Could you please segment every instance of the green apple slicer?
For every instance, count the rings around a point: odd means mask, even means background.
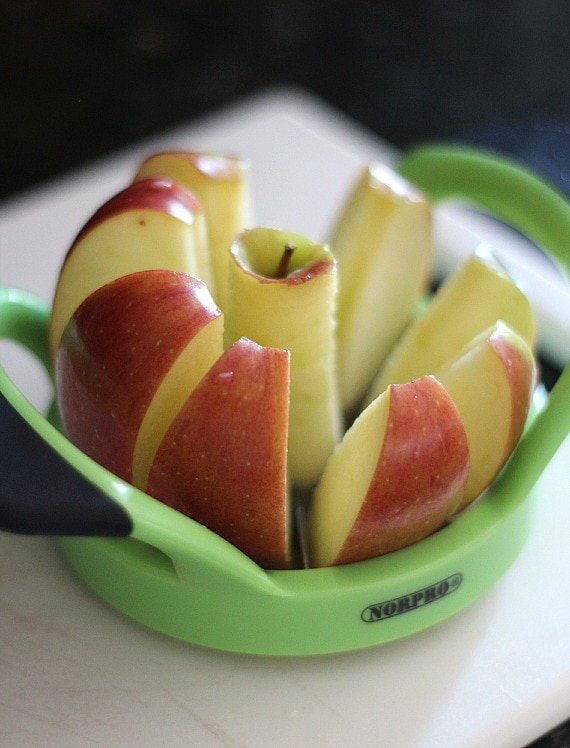
[[[118,479],[73,446],[58,429],[55,408],[44,418],[0,367],[0,529],[13,532],[58,536],[63,552],[81,579],[102,599],[129,617],[157,631],[194,644],[234,652],[273,655],[323,654],[364,648],[401,638],[432,626],[465,608],[491,588],[514,562],[532,528],[535,483],[570,430],[570,368],[567,364],[544,404],[535,415],[507,465],[482,498],[437,533],[412,546],[368,561],[333,568],[265,571],[229,543],[202,526]],[[570,204],[552,187],[524,167],[496,154],[451,144],[425,144],[405,154],[398,167],[401,174],[419,186],[436,202],[453,197],[463,197],[523,233],[549,254],[565,273],[570,273]],[[50,373],[47,337],[49,310],[37,297],[18,289],[2,287],[0,291],[0,337],[16,342],[36,355]]]

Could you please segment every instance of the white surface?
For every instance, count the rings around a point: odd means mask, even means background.
[[[411,638],[358,653],[298,659],[241,656],[205,650],[162,637],[123,618],[87,592],[63,562],[54,540],[0,534],[0,745],[7,748],[100,746],[301,747],[389,746],[393,748],[521,747],[570,715],[570,571],[568,490],[570,443],[568,438],[537,485],[540,496],[534,532],[518,561],[491,593],[455,618]],[[190,124],[0,206],[0,282],[30,290],[49,300],[62,257],[73,235],[98,204],[125,185],[142,155],[166,145],[182,148],[215,148],[239,153],[251,159],[257,222],[278,225],[324,239],[331,216],[360,168],[372,158],[394,159],[395,151],[303,93],[288,90],[265,93],[206,121]],[[570,296],[554,275],[513,239],[486,222],[483,234],[528,277],[530,266],[545,343],[563,360],[570,349]],[[441,267],[447,268],[480,239],[481,223],[455,211],[443,211],[438,219]],[[35,403],[42,407],[48,394],[34,367],[30,371],[11,346],[2,345],[3,362]]]

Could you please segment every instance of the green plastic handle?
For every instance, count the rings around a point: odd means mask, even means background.
[[[549,254],[567,278],[570,278],[570,202],[548,183],[520,164],[505,157],[482,149],[444,144],[425,144],[410,151],[399,164],[399,173],[423,190],[434,203],[453,198],[464,198],[508,223],[523,233]],[[492,493],[507,490],[523,496],[527,494],[570,431],[570,364],[567,364],[551,392],[546,406],[530,426],[500,477],[493,485]]]
[[[441,144],[428,144],[411,149],[400,162],[398,169],[402,175],[423,189],[433,202],[437,202],[454,197],[464,198],[483,208],[520,231],[548,253],[566,275],[570,278],[570,204],[564,195],[556,190],[552,185],[519,163],[504,156],[483,149]]]

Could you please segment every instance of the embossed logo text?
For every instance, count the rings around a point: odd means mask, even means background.
[[[388,619],[411,611],[436,601],[456,591],[462,583],[462,576],[459,572],[424,588],[403,596],[370,605],[362,611],[361,617],[364,622],[371,623]]]

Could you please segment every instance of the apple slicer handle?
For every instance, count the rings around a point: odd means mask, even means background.
[[[0,529],[24,534],[58,535],[125,536],[130,534],[133,522],[125,509],[110,498],[103,486],[99,485],[88,477],[93,470],[90,460],[78,450],[50,423],[28,401],[0,365]],[[35,355],[50,374],[50,362],[47,340],[49,311],[46,305],[34,295],[12,288],[0,287],[0,338],[16,342]],[[113,476],[104,476],[103,480],[113,481]]]
[[[400,174],[423,190],[432,201],[437,202],[451,198],[464,198],[520,231],[549,254],[567,278],[570,278],[570,202],[551,185],[518,162],[487,150],[450,144],[425,144],[410,150],[403,158],[398,167]],[[494,488],[503,487],[520,495],[528,493],[562,442],[570,432],[570,363],[567,363],[551,392],[546,405],[527,430]]]

